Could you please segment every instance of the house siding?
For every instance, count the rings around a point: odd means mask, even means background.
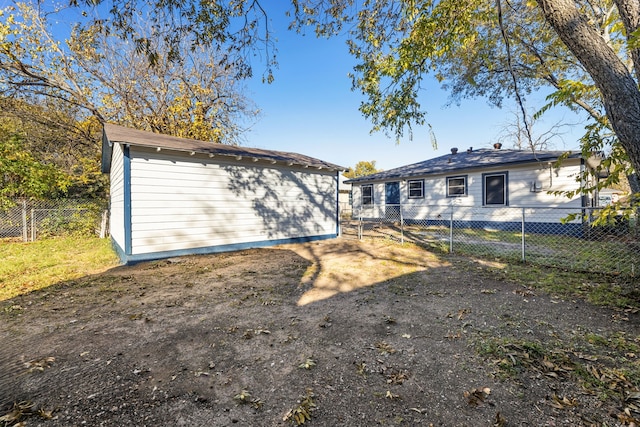
[[[404,220],[436,220],[450,217],[450,205],[455,204],[456,220],[484,222],[520,222],[522,214],[520,210],[507,208],[500,206],[483,206],[483,174],[492,173],[506,173],[508,207],[526,207],[545,211],[544,222],[558,222],[569,213],[565,210],[555,210],[551,208],[582,208],[582,198],[578,195],[570,199],[562,195],[549,194],[549,191],[570,191],[579,188],[580,184],[576,179],[579,175],[582,167],[579,159],[565,160],[559,169],[550,168],[548,163],[518,165],[517,166],[497,165],[493,168],[485,168],[481,170],[461,170],[434,176],[412,176],[406,179],[391,179],[387,181],[353,183],[354,208],[363,218],[381,218],[385,217],[384,200],[386,182],[400,181],[401,204]],[[464,175],[467,180],[467,195],[459,197],[447,197],[447,177],[459,177]],[[408,180],[424,180],[424,198],[408,198]],[[361,185],[373,184],[374,194],[374,206],[361,206]],[[541,191],[533,192],[531,188],[533,181],[542,185]]]
[[[186,153],[171,154],[131,146],[131,233],[132,255],[178,251],[209,247],[240,247],[260,242],[276,242],[323,237],[334,237],[337,233],[337,181],[335,172],[315,170],[310,168],[288,168],[261,162],[241,161],[221,161],[202,155],[190,156]]]
[[[122,250],[125,246],[125,193],[124,160],[123,147],[119,144],[114,144],[112,153],[110,177],[110,234],[113,242]]]

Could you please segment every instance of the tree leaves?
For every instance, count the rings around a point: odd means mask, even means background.
[[[351,179],[360,177],[376,173],[381,171],[375,168],[376,162],[377,161],[373,161],[359,161],[352,170],[351,167],[348,171],[343,174],[346,177]]]

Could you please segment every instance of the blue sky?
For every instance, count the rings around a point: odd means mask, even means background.
[[[271,19],[277,42],[279,68],[275,70],[275,82],[269,85],[261,83],[263,65],[257,57],[253,64],[256,77],[248,83],[248,95],[262,111],[262,116],[247,135],[244,145],[252,147],[297,152],[350,168],[360,160],[375,161],[377,168],[386,170],[449,153],[451,147],[466,148],[490,148],[515,109],[507,106],[500,109],[489,106],[485,100],[463,100],[462,105],[446,107],[447,95],[433,79],[422,96],[422,105],[428,111],[427,120],[432,126],[438,142],[438,150],[433,150],[427,128],[414,130],[413,141],[405,140],[396,146],[395,138],[388,138],[382,133],[370,134],[371,125],[358,111],[361,95],[350,90],[351,84],[348,74],[355,63],[348,53],[344,39],[317,39],[311,31],[305,36],[286,30],[288,18],[271,13]],[[583,125],[577,125],[571,132],[565,133],[552,149],[579,149],[578,138],[582,135]],[[551,123],[561,120],[576,123],[579,119],[566,109],[556,109],[544,122]],[[530,107],[534,107],[532,96]]]

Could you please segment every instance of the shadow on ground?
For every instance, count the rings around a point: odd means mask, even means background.
[[[459,257],[437,256],[416,246],[336,240],[204,256],[178,258],[118,268],[1,303],[0,342],[11,344],[0,347],[0,415],[7,426],[26,418],[28,425],[57,426],[82,425],[148,425],[267,426],[294,425],[302,419],[313,425],[409,425],[480,426],[503,425],[585,425],[624,422],[625,398],[638,389],[637,376],[613,377],[621,368],[638,369],[633,344],[637,345],[638,315],[594,307],[582,301],[563,300],[495,279],[494,268]],[[610,394],[604,397],[590,377],[614,378],[605,385]],[[617,337],[617,346],[607,344]]]

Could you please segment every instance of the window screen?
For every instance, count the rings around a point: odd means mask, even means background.
[[[506,205],[506,178],[505,174],[497,174],[493,175],[484,175],[485,205]]]

